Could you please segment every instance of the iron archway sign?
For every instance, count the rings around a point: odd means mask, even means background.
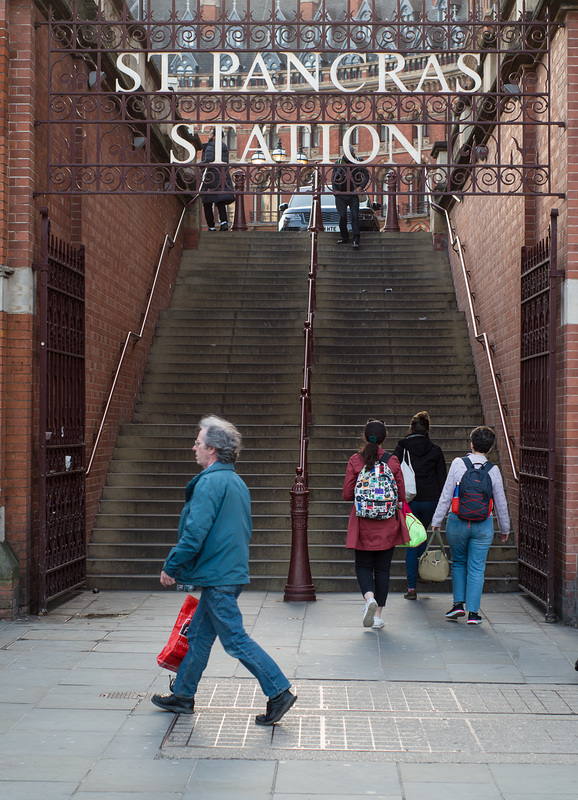
[[[552,181],[550,158],[556,132],[565,126],[552,113],[550,44],[555,26],[546,7],[540,16],[514,4],[511,16],[485,13],[477,2],[460,12],[445,2],[416,12],[402,0],[363,2],[338,14],[328,0],[316,5],[295,0],[291,8],[265,2],[259,8],[259,21],[250,0],[241,15],[236,2],[197,2],[193,10],[188,0],[163,0],[129,6],[114,0],[72,0],[70,6],[51,7],[42,25],[48,29],[48,114],[37,122],[46,127],[47,159],[46,194],[166,193],[189,194],[201,187],[201,169],[196,163],[196,137],[212,128],[238,141],[231,167],[244,173],[244,193],[309,190],[311,169],[298,164],[304,137],[308,143],[308,160],[319,164],[321,184],[330,183],[331,161],[355,142],[358,155],[370,171],[373,188],[384,186],[388,173],[395,172],[399,194],[415,193],[417,180],[431,192],[485,195],[559,195]],[[277,168],[271,153],[278,138],[286,140],[287,161]],[[257,150],[264,156],[258,166],[253,162]]]

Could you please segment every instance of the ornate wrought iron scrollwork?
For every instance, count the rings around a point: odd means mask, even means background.
[[[91,11],[73,1],[69,17],[47,19],[49,92],[47,119],[41,121],[49,127],[47,192],[187,192],[190,181],[170,166],[176,160],[172,132],[181,125],[236,124],[239,128],[303,124],[365,126],[379,140],[382,126],[432,126],[446,146],[446,163],[432,165],[427,149],[416,159],[411,142],[402,142],[401,148],[380,147],[366,159],[397,172],[398,192],[411,188],[403,176],[408,154],[415,163],[426,162],[429,187],[466,194],[555,194],[548,161],[550,130],[563,123],[552,118],[549,44],[553,25],[547,14],[538,19],[525,12],[518,18],[486,17],[476,3],[457,14],[450,4],[443,20],[438,18],[439,11],[424,8],[407,17],[400,3],[396,9],[376,1],[368,10],[329,12],[322,2],[314,20],[300,0],[289,9],[267,8],[258,20],[250,5],[236,4],[234,17],[227,5],[183,4],[178,0],[169,0],[160,11],[152,1],[133,18],[126,10],[114,12],[99,2]],[[511,147],[511,137],[503,133],[514,125],[542,134],[542,159],[528,143]],[[79,158],[78,147],[62,148],[55,142],[74,141],[73,128],[82,126],[87,147]],[[145,143],[137,155],[130,142],[136,125]],[[188,79],[176,86],[174,75],[187,58]],[[247,174],[244,193],[253,193],[260,187]],[[312,157],[318,160],[337,149],[333,143]],[[254,62],[265,57],[275,60],[269,73],[264,61]],[[299,61],[281,65],[288,54]],[[221,54],[229,63],[221,72]],[[283,180],[287,193],[296,187]],[[313,66],[321,56],[316,75]]]

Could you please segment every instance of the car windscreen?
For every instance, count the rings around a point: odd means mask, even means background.
[[[312,199],[312,195],[303,193],[303,194],[298,193],[291,196],[287,207],[292,210],[299,208],[305,208],[309,210],[311,207]],[[334,195],[330,193],[326,194],[325,193],[321,195],[321,202],[323,207],[331,208],[335,208],[335,199]]]
[[[287,211],[293,211],[305,209],[309,211],[311,208],[312,196],[311,194],[293,194],[289,201]],[[322,208],[336,210],[335,194],[321,194],[321,202]],[[360,202],[360,208],[370,208],[371,204],[368,200],[367,195],[364,195]]]

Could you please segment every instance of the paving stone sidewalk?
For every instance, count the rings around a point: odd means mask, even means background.
[[[247,591],[239,598],[248,631],[274,656],[292,681],[300,700],[279,725],[266,729],[254,726],[254,716],[266,703],[255,680],[216,644],[197,698],[196,715],[174,717],[151,706],[150,694],[168,689],[168,674],[156,666],[156,655],[164,645],[184,595],[160,591],[156,593],[76,593],[45,616],[0,623],[0,797],[36,800],[217,800],[358,800],[369,797],[384,800],[494,800],[541,800],[578,796],[578,673],[573,669],[578,653],[578,630],[544,623],[542,611],[520,594],[483,595],[482,626],[446,621],[443,614],[451,604],[450,596],[424,593],[413,603],[394,593],[388,600],[385,629],[374,630],[361,627],[362,602],[355,594],[321,595],[315,604],[284,603],[280,594]]]

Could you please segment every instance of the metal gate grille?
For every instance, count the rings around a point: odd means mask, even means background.
[[[201,186],[203,172],[195,161],[194,135],[213,125],[224,126],[240,147],[229,164],[241,178],[236,193],[271,197],[311,188],[311,171],[302,164],[321,163],[320,186],[331,183],[331,166],[350,127],[362,138],[356,145],[370,172],[372,193],[383,194],[389,173],[395,173],[398,194],[417,201],[417,183],[436,194],[558,195],[550,166],[555,131],[566,123],[554,117],[551,100],[550,40],[560,22],[550,18],[549,4],[519,3],[506,11],[479,2],[415,3],[387,0],[343,4],[298,0],[255,4],[249,0],[220,1],[154,0],[116,4],[71,0],[70,5],[59,4],[36,24],[47,29],[47,115],[35,121],[46,129],[47,171],[44,192],[54,194],[194,194]],[[279,137],[290,158],[276,162],[271,151]],[[528,150],[526,129],[534,130],[545,146]],[[444,160],[430,157],[434,141],[443,146]],[[422,156],[422,133],[429,143]]]
[[[546,606],[546,619],[554,622],[554,507],[555,471],[555,403],[556,338],[557,210],[552,212],[549,236],[531,248],[522,248],[521,281],[521,375],[520,410],[521,428],[519,506],[519,586]]]
[[[84,295],[85,289],[84,248],[74,249],[51,234],[47,210],[42,210],[42,260],[39,266],[40,391],[39,396],[40,442],[39,534],[39,611],[44,612],[49,601],[70,590],[83,584],[85,577],[86,547],[85,522],[85,376]]]

